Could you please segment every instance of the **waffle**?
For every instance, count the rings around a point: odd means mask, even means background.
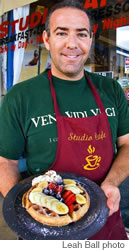
[[[22,205],[31,216],[37,221],[43,224],[51,226],[64,226],[77,221],[85,215],[89,208],[90,204],[90,199],[88,194],[86,191],[80,184],[76,183],[76,185],[72,186],[72,183],[71,186],[74,190],[74,186],[77,190],[78,187],[81,191],[81,194],[84,198],[86,202],[82,204],[80,204],[76,201],[72,204],[73,208],[70,212],[69,207],[67,212],[67,205],[61,202],[62,203],[64,207],[65,213],[58,213],[57,208],[55,212],[52,206],[54,203],[58,205],[60,204],[58,200],[57,200],[53,197],[49,195],[49,197],[44,195],[42,191],[40,192],[39,184],[36,184],[33,186],[23,195],[22,200]],[[40,205],[41,199],[47,204],[49,199],[50,200],[51,207],[50,204],[48,207],[44,205],[44,202],[41,206],[41,203]],[[36,202],[32,202],[30,198],[33,194],[34,198],[36,197],[37,201]],[[62,196],[67,190],[70,185],[66,185],[66,189],[65,192],[64,190]]]

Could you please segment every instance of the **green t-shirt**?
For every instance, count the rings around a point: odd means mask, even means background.
[[[52,164],[55,158],[58,138],[57,137],[56,119],[53,104],[53,100],[50,91],[50,87],[46,71],[38,76],[18,84],[11,89],[4,98],[0,113],[0,155],[6,158],[17,160],[23,155],[24,155],[27,161],[27,167],[30,174],[40,173],[49,168]],[[115,150],[116,139],[120,136],[129,133],[129,116],[127,102],[123,91],[118,83],[112,79],[97,75],[92,73],[86,72],[96,88],[99,94],[104,106],[109,120],[112,136],[114,148]],[[73,81],[62,80],[53,76],[53,82],[56,93],[58,105],[63,116],[67,116],[76,118],[81,117],[85,117],[97,115],[100,111],[92,94],[88,84],[84,76],[81,80]]]

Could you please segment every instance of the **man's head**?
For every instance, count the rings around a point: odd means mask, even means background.
[[[50,50],[51,58],[51,64],[52,74],[60,78],[65,79],[78,80],[83,76],[84,72],[83,68],[86,60],[87,60],[88,56],[91,46],[92,40],[92,36],[91,27],[88,15],[83,7],[78,1],[74,0],[66,0],[56,5],[50,12],[46,20],[46,29],[43,33],[44,44],[49,52]]]
[[[92,25],[91,20],[87,11],[83,6],[78,0],[63,0],[65,1],[61,1],[60,3],[54,5],[49,11],[46,18],[45,23],[45,29],[49,38],[50,34],[50,19],[53,12],[58,9],[65,8],[69,8],[67,7],[74,8],[84,11],[89,18],[90,30],[90,36],[92,36]]]

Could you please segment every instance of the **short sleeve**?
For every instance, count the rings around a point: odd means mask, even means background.
[[[18,107],[17,98],[16,98],[12,95],[8,94],[4,97],[0,110],[0,156],[10,159],[17,160],[23,154],[24,150],[25,139],[24,135],[20,121],[19,115],[20,113],[20,111]]]

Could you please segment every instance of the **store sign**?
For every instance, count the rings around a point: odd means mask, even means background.
[[[129,90],[126,91],[126,97],[128,101],[129,99]]]
[[[125,73],[129,74],[129,58],[126,58],[125,61]]]
[[[107,71],[105,72],[95,72],[96,74],[108,77],[113,78],[113,72],[111,71]]]

